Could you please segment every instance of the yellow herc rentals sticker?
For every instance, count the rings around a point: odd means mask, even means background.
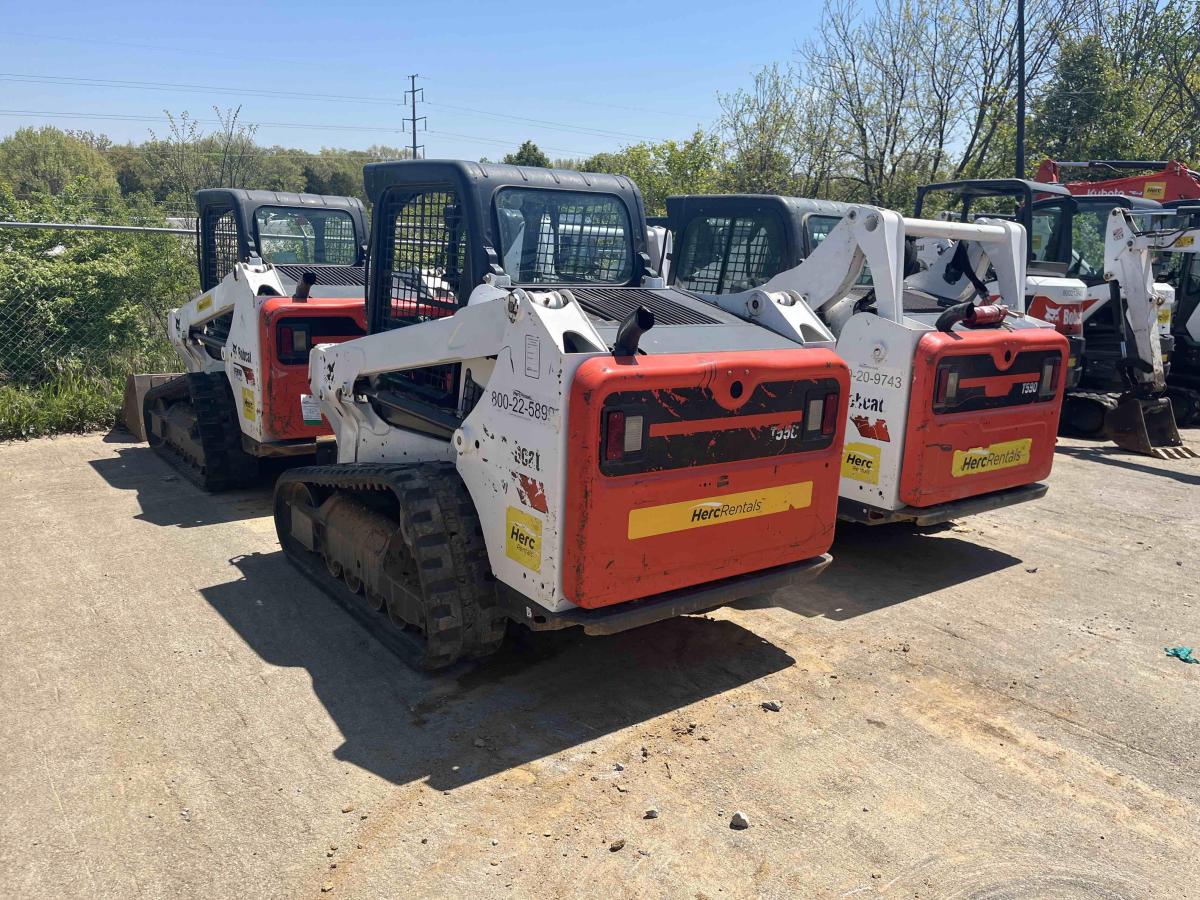
[[[197,305],[197,311],[202,312],[212,307],[212,294],[205,294],[200,300]]]
[[[1027,438],[1014,441],[997,443],[984,448],[975,448],[964,451],[956,450],[953,457],[952,476],[957,477],[994,471],[1023,465],[1030,462],[1032,439]]]
[[[870,484],[878,484],[881,451],[879,447],[856,442],[846,443],[841,469],[841,477]]]
[[[540,572],[541,552],[542,521],[518,508],[509,506],[507,510],[506,521],[506,556],[534,572]]]
[[[253,391],[249,388],[243,386],[242,390],[242,409],[244,417],[248,420],[254,421],[256,417],[256,409]]]
[[[1155,182],[1147,182],[1144,187],[1144,197],[1147,199],[1160,200],[1165,196],[1166,188],[1166,181],[1157,181]]]
[[[628,519],[628,538],[632,540],[729,522],[738,521],[808,507],[812,499],[812,481],[807,481],[774,487],[666,504],[631,510]]]

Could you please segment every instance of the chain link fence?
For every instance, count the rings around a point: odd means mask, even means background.
[[[0,437],[23,436],[111,424],[126,376],[135,372],[175,370],[180,365],[164,331],[167,310],[184,302],[198,290],[195,240],[187,229],[120,228],[79,230],[69,227],[26,227],[0,227]],[[87,415],[72,415],[72,395],[79,395],[79,408],[89,404]]]

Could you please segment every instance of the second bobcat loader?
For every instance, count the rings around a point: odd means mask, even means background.
[[[810,313],[805,338],[785,337],[665,285],[649,262],[642,196],[624,177],[471,162],[418,160],[367,165],[364,180],[373,205],[367,336],[312,351],[310,387],[336,437],[337,464],[290,470],[276,484],[274,520],[286,554],[402,655],[428,669],[497,650],[511,620],[536,630],[579,626],[589,633],[609,633],[755,596],[820,572],[830,562],[849,386],[848,369],[835,352],[831,333]],[[381,630],[382,612],[395,627]]]
[[[148,390],[142,406],[148,443],[207,491],[243,487],[256,477],[260,458],[315,456],[318,440],[331,434],[308,390],[308,355],[313,345],[347,340],[365,334],[364,267],[365,217],[362,205],[356,198],[212,188],[197,192],[197,238],[202,292],[168,316],[167,334],[185,364],[186,373]]]
[[[812,312],[831,330],[851,373],[848,437],[841,465],[839,514],[845,519],[870,524],[906,521],[927,526],[1043,496],[1053,459],[1067,356],[1067,340],[1052,327],[1025,314],[1025,233],[1011,221],[981,219],[972,224],[904,218],[897,213],[873,207],[777,196],[716,195],[667,198],[672,240],[671,283],[726,310],[798,341]],[[938,239],[950,244],[927,271],[918,271],[908,238]],[[981,285],[989,265],[995,272],[997,304],[984,292],[973,298],[972,282]],[[969,268],[974,279],[945,278],[950,267]]]

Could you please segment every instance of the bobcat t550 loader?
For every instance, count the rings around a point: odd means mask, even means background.
[[[244,486],[255,477],[259,458],[314,455],[318,438],[331,434],[308,390],[308,354],[313,345],[345,340],[365,334],[364,268],[365,220],[362,204],[354,198],[214,188],[197,192],[197,235],[202,293],[168,315],[168,335],[184,362],[186,374],[147,391],[142,407],[148,442],[207,491]]]
[[[579,626],[589,633],[615,632],[681,614],[708,610],[815,574],[826,566],[836,518],[838,473],[849,390],[848,371],[815,315],[806,342],[785,337],[666,286],[649,264],[642,196],[626,177],[470,162],[421,160],[368,165],[364,175],[373,210],[368,299],[369,336],[312,351],[310,386],[336,436],[337,463],[287,471],[276,485],[276,526],[285,552],[361,617],[384,611],[395,627],[380,636],[417,663],[430,669],[496,650],[511,619],[537,630]]]

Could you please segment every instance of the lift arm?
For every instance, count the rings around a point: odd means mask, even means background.
[[[254,261],[247,263],[237,263],[226,277],[209,291],[205,291],[178,308],[170,311],[167,323],[168,337],[183,357],[189,371],[202,371],[220,367],[220,362],[205,351],[205,345],[212,341],[203,332],[203,327],[208,323],[233,311],[239,298],[249,294],[252,298],[284,295],[284,289],[278,275],[271,266]],[[213,341],[215,350],[219,351],[224,342]]]
[[[1155,291],[1152,258],[1153,252],[1200,253],[1200,228],[1156,231],[1139,231],[1130,210],[1118,207],[1111,211],[1106,232],[1104,277],[1114,288],[1114,293],[1125,299],[1123,305],[1119,300],[1113,306],[1123,314],[1128,330],[1121,328],[1123,355],[1132,362],[1131,375],[1137,382],[1151,386],[1157,391],[1165,388],[1165,373],[1157,327],[1158,297]],[[1132,353],[1125,340],[1126,334],[1133,341]]]
[[[969,264],[982,276],[989,261],[996,272],[1001,302],[1018,313],[1024,313],[1025,233],[1021,225],[1003,220],[979,220],[972,224],[909,218],[889,210],[864,205],[852,207],[814,251],[799,265],[777,275],[756,291],[713,296],[708,298],[736,316],[759,318],[762,325],[791,336],[780,317],[754,308],[755,301],[773,304],[777,310],[794,304],[796,296],[813,312],[836,333],[853,311],[853,303],[847,296],[865,266],[869,266],[875,294],[874,304],[880,315],[898,322],[903,320],[905,237],[939,238],[944,241],[937,266],[909,278],[906,285],[945,296],[947,282],[941,277],[952,258],[958,242],[970,242]],[[955,287],[955,298],[970,288]]]

